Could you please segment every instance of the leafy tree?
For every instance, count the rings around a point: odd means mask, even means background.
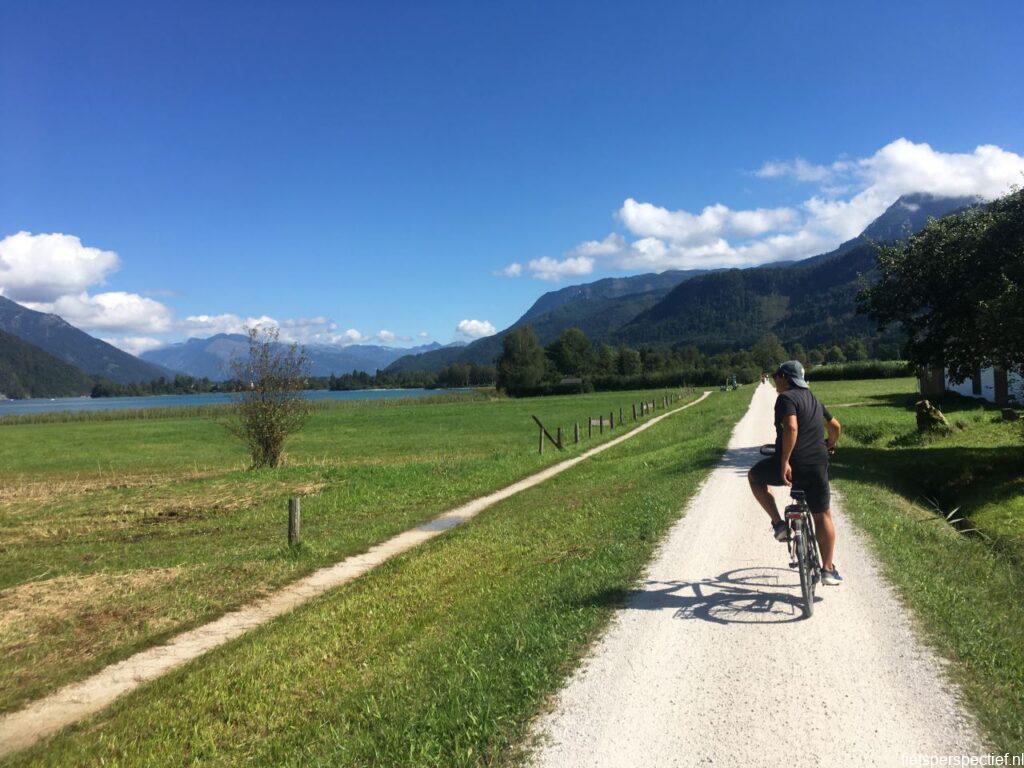
[[[616,369],[619,374],[625,376],[639,375],[642,371],[642,360],[639,352],[624,345],[619,345],[616,355]]]
[[[497,362],[497,382],[499,387],[511,391],[539,386],[544,379],[546,371],[546,360],[544,352],[531,325],[526,325],[510,332],[503,338],[503,350]]]
[[[1024,190],[1018,190],[983,207],[930,222],[920,233],[901,243],[878,249],[877,258],[879,277],[877,283],[858,294],[859,307],[884,328],[895,324],[907,333],[906,356],[917,364],[948,367],[952,379],[963,380],[979,367],[998,366],[1024,374]]]
[[[798,342],[793,344],[790,351],[791,358],[800,361],[806,365],[808,361],[808,355],[803,345]]]
[[[489,386],[494,384],[497,376],[495,366],[471,364],[469,372],[469,384],[472,386]]]
[[[279,465],[286,439],[299,430],[308,416],[308,403],[300,394],[304,387],[307,362],[303,351],[295,343],[285,347],[279,341],[279,332],[276,327],[262,330],[249,328],[249,351],[247,359],[233,361],[232,368],[235,378],[243,384],[241,394],[230,411],[225,423],[228,429],[245,443],[250,451],[253,468],[274,467]]]
[[[607,344],[602,344],[598,350],[596,366],[599,371],[606,374],[613,374],[617,371],[616,353],[615,349],[611,346]]]
[[[863,341],[856,339],[852,339],[843,344],[843,353],[848,361],[860,361],[865,360],[869,357],[867,348]]]
[[[825,360],[825,353],[816,347],[808,353],[808,362],[812,365],[821,365]]]
[[[443,368],[437,373],[436,382],[440,387],[465,387],[470,385],[470,365],[463,363],[454,363]]]
[[[563,375],[581,377],[591,372],[594,367],[595,361],[590,342],[582,330],[572,327],[563,330],[556,341],[547,348],[548,355],[558,372]]]
[[[846,357],[841,347],[837,345],[833,345],[826,353],[826,361],[829,363],[842,363],[846,361]]]
[[[761,337],[751,350],[751,355],[754,363],[764,371],[774,370],[779,364],[787,359],[787,352],[775,335],[769,333]]]

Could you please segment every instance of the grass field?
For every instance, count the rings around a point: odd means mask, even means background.
[[[612,611],[615,597],[630,587],[661,537],[722,451],[731,429],[748,404],[750,389],[719,394],[547,482],[498,504],[466,526],[453,531],[123,699],[106,713],[14,759],[14,765],[161,765],[171,753],[180,764],[207,762],[222,765],[484,765],[508,760],[523,737],[530,720],[557,687]]]
[[[918,398],[914,379],[824,383],[811,385],[845,427],[844,438],[831,470],[845,510],[868,535],[890,578],[923,625],[925,634],[940,652],[953,661],[950,670],[963,687],[967,700],[998,752],[1024,753],[1024,438],[1020,422],[1003,422],[998,410],[973,399],[950,396],[939,403],[953,428],[949,434],[920,436],[916,430],[913,403]],[[956,509],[963,522],[953,527],[944,517]],[[836,560],[842,564],[841,545]]]
[[[159,418],[83,418],[62,422],[0,424],[0,659],[0,710],[8,710],[192,625],[199,624],[324,564],[341,559],[462,502],[513,481],[578,450],[536,452],[537,433],[529,414],[534,413],[553,428],[624,407],[641,399],[641,393],[625,392],[527,400],[444,397],[434,401],[366,401],[316,409],[307,428],[288,445],[287,465],[277,470],[249,471],[243,448],[209,418],[161,413]],[[303,545],[295,550],[285,546],[287,496],[303,494]],[[597,432],[578,449],[598,442]]]

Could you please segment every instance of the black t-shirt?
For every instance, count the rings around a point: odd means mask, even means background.
[[[832,416],[808,389],[793,387],[778,395],[775,405],[776,447],[776,455],[781,456],[784,418],[795,413],[797,417],[798,431],[796,444],[790,458],[791,465],[824,464],[828,462],[828,453],[824,435],[824,425],[832,420]]]

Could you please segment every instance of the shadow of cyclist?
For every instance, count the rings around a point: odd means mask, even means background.
[[[716,577],[693,581],[644,581],[644,588],[625,593],[625,608],[631,610],[656,610],[675,609],[673,618],[702,620],[720,624],[782,623],[803,620],[802,600],[799,594],[799,582],[795,572],[784,568],[757,567],[730,570]]]

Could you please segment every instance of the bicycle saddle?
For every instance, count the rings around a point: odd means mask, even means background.
[[[800,490],[791,490],[790,495],[794,501],[806,501],[805,492]]]

